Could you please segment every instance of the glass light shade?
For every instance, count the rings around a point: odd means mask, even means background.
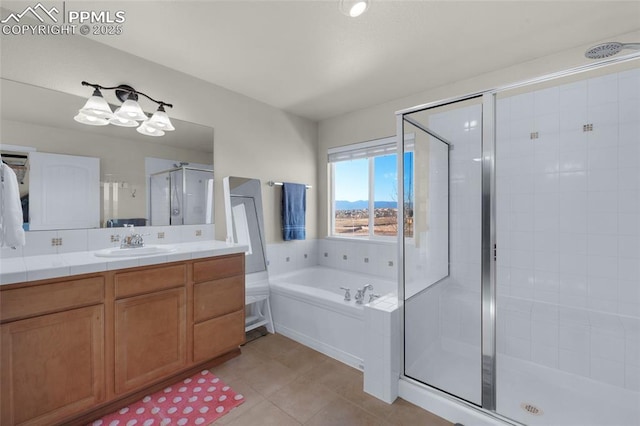
[[[166,133],[165,132],[161,130],[159,130],[148,125],[148,120],[145,120],[136,130],[136,131],[144,135],[157,137],[162,136]]]
[[[131,99],[127,99],[122,105],[116,115],[117,117],[128,120],[138,120],[136,121],[146,120],[148,117],[144,113],[140,106],[136,101]]]
[[[169,131],[174,131],[175,129],[170,120],[166,112],[160,109],[154,113],[152,117],[148,120],[147,125],[154,128],[158,130]]]
[[[109,124],[109,122],[106,118],[102,118],[84,114],[80,113],[74,117],[74,120],[80,123],[89,125],[98,126],[104,126]]]
[[[109,119],[109,123],[117,126],[126,127],[137,127],[139,123],[137,121],[130,119],[123,118],[118,115],[120,108],[118,108],[115,112],[113,118]]]
[[[339,6],[342,13],[347,16],[352,17],[357,17],[363,14],[369,7],[371,0],[340,0]]]
[[[89,98],[82,109],[79,110],[80,113],[86,116],[92,116],[97,118],[101,118],[108,119],[113,117],[113,113],[110,107],[106,101],[101,95],[99,96],[95,94]]]

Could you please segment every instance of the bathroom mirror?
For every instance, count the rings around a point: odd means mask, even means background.
[[[245,269],[247,274],[266,271],[266,247],[264,229],[263,211],[260,180],[248,178],[230,176],[223,179],[226,224],[227,230],[227,240],[240,244],[250,247],[246,253]]]
[[[213,128],[171,118],[176,130],[161,137],[151,137],[140,134],[133,128],[113,126],[90,126],[75,122],[73,118],[86,101],[86,98],[6,79],[0,79],[1,116],[0,151],[17,155],[28,155],[28,151],[100,158],[100,227],[117,226],[121,223],[135,223],[139,225],[150,225],[149,187],[151,174],[185,163],[200,168],[213,169]],[[29,164],[27,164],[27,172],[20,185],[21,196],[27,195],[29,186]],[[109,90],[102,94],[114,110],[120,103]],[[148,112],[152,106],[141,101],[141,106]],[[203,223],[211,223],[210,214]]]

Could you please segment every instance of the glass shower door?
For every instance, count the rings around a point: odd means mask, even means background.
[[[398,112],[398,133],[405,155],[399,158],[399,170],[403,171],[399,192],[403,199],[404,228],[399,247],[404,264],[400,276],[404,321],[404,376],[479,406],[489,415],[532,425],[640,425],[640,220],[640,70],[637,60],[622,60],[618,63],[573,71],[517,84],[466,99],[425,105]],[[445,240],[438,231],[446,225],[449,238]],[[448,143],[448,170],[442,146]],[[444,252],[449,271],[442,269]],[[441,178],[444,170],[449,171],[446,182]]]
[[[406,376],[478,405],[482,405],[482,270],[481,266],[482,232],[482,97],[424,109],[401,115],[402,124],[404,159],[403,195],[404,203],[404,327],[405,335],[404,372]],[[407,156],[413,160],[407,165]]]

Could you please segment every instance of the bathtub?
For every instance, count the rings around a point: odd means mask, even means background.
[[[384,295],[397,292],[396,282],[365,274],[345,271],[319,266],[315,266],[275,276],[269,278],[271,308],[276,332],[288,337],[327,355],[359,369],[363,370],[364,340],[364,305],[355,304],[356,290],[368,284],[374,285],[373,291],[367,291],[364,303],[368,302],[370,293]],[[351,288],[351,301],[344,301],[344,291],[340,287]]]

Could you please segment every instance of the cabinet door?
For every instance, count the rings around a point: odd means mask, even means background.
[[[171,374],[185,366],[186,360],[186,329],[185,288],[178,288],[119,300],[115,304],[115,392],[120,393],[139,388],[155,380]]]
[[[36,230],[96,228],[100,226],[100,158],[33,152],[29,154],[30,169],[29,178],[30,230]]]
[[[102,305],[98,305],[4,324],[1,328],[1,356],[0,369],[2,378],[1,385],[1,424],[6,425],[37,425],[50,424],[90,408],[103,400],[105,393],[104,366],[104,310]]]

